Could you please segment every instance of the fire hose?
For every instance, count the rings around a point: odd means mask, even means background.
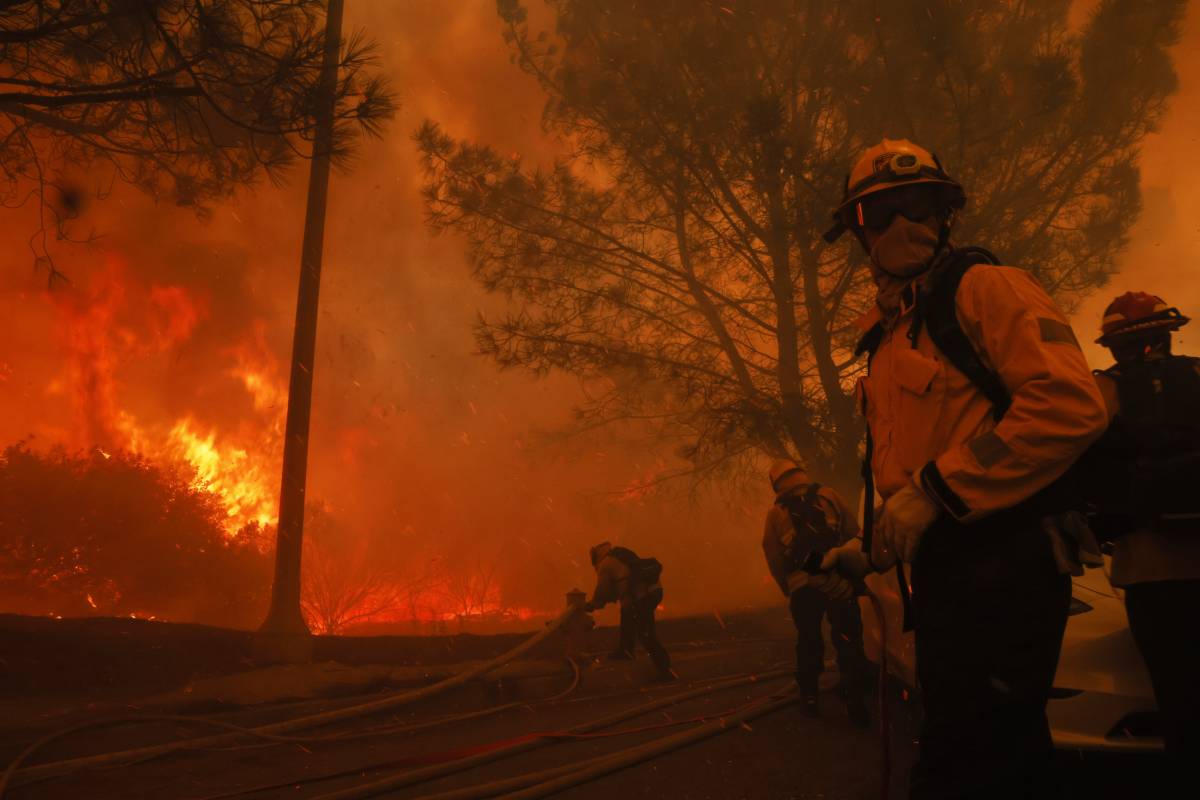
[[[759,699],[733,712],[708,721],[696,728],[629,748],[614,754],[574,766],[574,770],[565,772],[560,768],[524,776],[533,785],[501,796],[506,800],[525,800],[544,797],[634,765],[666,753],[747,724],[750,720],[773,712],[795,702],[798,696],[794,687],[779,695]],[[480,798],[491,796],[480,794]]]
[[[36,750],[56,739],[87,728],[133,721],[150,721],[146,716],[86,723],[55,733],[35,743],[14,760],[0,779],[0,797],[14,775],[33,778],[47,777],[90,766],[145,760],[172,752],[227,743],[247,736],[277,743],[324,741],[380,734],[374,731],[303,737],[281,736],[274,732],[310,727],[357,716],[411,702],[461,684],[507,662],[530,649],[569,618],[570,609],[535,636],[503,655],[437,684],[368,703],[248,729],[220,721],[161,716],[157,719],[215,725],[231,729],[231,733],[49,763],[17,771]],[[777,670],[760,675],[720,682],[687,691],[559,733],[525,735],[513,740],[422,757],[393,760],[388,764],[431,764],[423,769],[411,770],[376,781],[320,796],[320,800],[367,797],[392,789],[416,784],[559,740],[586,737],[587,733],[686,699],[737,685],[787,675],[789,670]],[[771,701],[766,708],[753,704],[695,729],[584,762],[432,796],[438,800],[495,796],[499,792],[518,790],[512,797],[539,797],[582,783],[716,734],[731,722],[739,723],[792,702],[790,697]],[[887,666],[887,633],[882,605],[875,593],[865,590],[880,626],[879,718],[883,744],[883,796],[886,800],[890,775],[890,754],[885,693]],[[382,733],[418,729],[493,713],[515,704],[409,726],[383,726]],[[279,787],[259,787],[214,797],[231,797]],[[571,689],[579,681],[577,671]],[[638,731],[619,731],[616,736]]]
[[[710,683],[704,687],[669,696],[618,714],[561,732],[525,735],[511,739],[420,756],[407,756],[317,775],[245,788],[206,796],[200,800],[223,800],[330,780],[360,774],[365,770],[394,767],[428,765],[418,770],[410,770],[388,777],[385,789],[417,784],[497,760],[562,739],[587,737],[585,730],[595,730],[701,695],[754,682],[769,680],[789,674],[787,670],[774,670],[755,675],[736,675]],[[619,731],[609,735],[623,735],[631,731]],[[536,705],[554,702],[553,698]]]
[[[702,721],[700,726],[669,737],[655,740],[573,764],[551,768],[461,789],[426,796],[421,800],[481,800],[499,796],[510,799],[543,797],[592,780],[710,737],[744,726],[752,719],[770,713],[794,702],[797,696],[794,688],[776,695],[759,698],[741,707],[719,715],[670,723],[674,725]],[[619,735],[668,726],[659,725],[633,731],[617,731]]]
[[[146,720],[147,716],[134,716],[87,722],[51,733],[30,745],[10,763],[0,778],[0,799],[14,777],[34,779],[59,775],[86,768],[142,761],[185,750],[225,745],[236,742],[247,736],[283,741],[289,739],[278,734],[314,727],[394,708],[433,696],[464,684],[514,660],[537,645],[564,624],[579,608],[571,606],[540,631],[505,653],[437,683],[356,705],[249,728],[211,720],[204,721],[182,718],[188,721],[234,729],[228,733],[178,740],[159,744],[40,764],[22,769],[22,765],[36,752],[52,742],[81,731]]]
[[[505,798],[543,797],[617,771],[709,737],[763,714],[769,713],[794,701],[794,695],[790,693],[785,697],[772,699],[764,706],[760,700],[708,721],[698,728],[581,762],[426,796],[423,800],[480,800],[501,795]],[[433,780],[565,739],[595,736],[593,732],[662,707],[723,688],[730,688],[756,679],[746,678],[687,691],[559,733],[533,733],[500,742],[490,742],[468,749],[476,751],[465,757],[415,770],[409,770],[318,796],[313,800],[358,800]],[[886,800],[890,778],[890,757],[885,690],[887,663],[885,617],[879,597],[865,589],[880,626],[882,643],[879,688],[880,731],[884,739],[882,788],[881,796]],[[758,680],[789,676],[790,670],[782,669],[758,676]],[[658,729],[702,720],[685,720],[649,727]],[[644,731],[640,728],[600,735],[624,735]],[[250,794],[279,786],[255,788],[239,794]],[[220,795],[207,800],[237,795]],[[335,776],[323,776],[314,780],[328,779]],[[359,769],[340,773],[351,774]]]
[[[481,751],[468,757],[413,770],[408,770],[326,794],[317,796],[314,800],[345,800],[375,796],[381,793],[426,782],[545,746],[566,737],[596,732],[656,710],[711,693],[744,685],[790,676],[791,669],[778,669],[760,674],[719,681],[677,693],[567,729],[558,736],[527,739],[523,737],[499,745],[485,745]]]

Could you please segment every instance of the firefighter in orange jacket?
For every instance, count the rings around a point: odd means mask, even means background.
[[[1171,333],[1190,321],[1160,298],[1143,292],[1129,292],[1115,299],[1105,311],[1099,343],[1110,349],[1117,363],[1096,375],[1102,394],[1115,421],[1100,445],[1094,504],[1113,541],[1111,582],[1124,590],[1130,630],[1149,671],[1159,709],[1167,753],[1180,780],[1200,753],[1200,626],[1194,619],[1200,607],[1200,501],[1196,498],[1200,476],[1200,359],[1171,353]]]
[[[930,152],[905,140],[886,140],[866,151],[852,169],[828,241],[849,229],[867,252],[877,289],[876,307],[862,324],[869,371],[858,386],[868,428],[871,476],[883,501],[875,526],[864,525],[871,547],[851,543],[828,553],[822,566],[856,578],[900,561],[911,564],[912,613],[924,713],[919,759],[912,772],[911,798],[1050,797],[1052,744],[1045,714],[1069,607],[1071,565],[1060,559],[1076,499],[1060,479],[1108,424],[1099,390],[1066,318],[1029,272],[997,264],[985,250],[952,246],[949,237],[956,213],[965,203],[965,192]]]
[[[789,603],[789,608],[797,633],[795,678],[801,693],[802,708],[808,716],[818,717],[818,680],[824,665],[825,644],[820,625],[827,616],[840,675],[839,689],[852,722],[861,727],[870,722],[866,700],[871,686],[871,671],[863,649],[862,620],[852,585],[838,574],[808,574],[801,563],[812,551],[819,555],[858,536],[859,528],[854,514],[836,490],[810,481],[805,469],[792,460],[785,459],[774,462],[768,473],[776,499],[766,515],[762,545],[769,570]]]

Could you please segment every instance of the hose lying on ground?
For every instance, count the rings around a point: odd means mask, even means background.
[[[315,797],[313,800],[348,800],[374,796],[383,792],[421,783],[544,746],[557,740],[551,737],[520,740],[487,749],[467,757],[418,769],[405,771]],[[715,683],[702,687],[698,687],[567,729],[564,734],[590,733],[691,698],[742,685],[792,675],[792,669],[781,669],[760,675]]]
[[[657,756],[732,729],[760,716],[767,714],[793,703],[799,697],[794,687],[780,697],[767,698],[767,702],[756,701],[737,713],[711,721],[697,728],[628,749],[600,762],[563,776],[544,781],[526,789],[503,795],[503,800],[527,800],[544,797],[639,763]]]
[[[87,722],[52,733],[30,745],[11,762],[0,779],[0,798],[14,776],[32,779],[62,774],[80,769],[143,760],[189,749],[224,745],[248,736],[266,738],[290,731],[314,727],[405,705],[452,689],[510,662],[539,644],[579,610],[572,606],[537,633],[509,651],[461,673],[434,684],[356,705],[217,735],[179,740],[137,748],[45,763],[21,769],[22,765],[37,751],[52,742],[82,730],[145,720],[145,716]],[[239,726],[204,719],[203,724],[234,728]],[[201,722],[184,717],[188,721]]]
[[[424,782],[477,766],[547,744],[554,740],[529,742],[522,739],[519,743],[512,740],[485,744],[438,753],[389,759],[330,772],[234,790],[204,797],[199,800],[224,800],[326,781],[361,774],[365,771],[405,766],[410,768],[424,763],[429,766],[414,771],[410,769],[384,780],[399,779],[395,785],[406,786]],[[773,669],[756,675],[741,673],[712,681],[702,688],[693,688],[584,725],[576,726],[559,737],[582,735],[584,730],[599,729],[701,695],[754,682],[765,681],[790,674],[790,670]],[[612,695],[586,698],[590,700],[607,699]],[[557,702],[552,698],[533,705]],[[626,691],[617,694],[625,695],[630,692]]]
[[[355,739],[376,739],[380,736],[391,736],[416,732],[495,715],[510,709],[521,708],[531,709],[536,705],[555,703],[567,697],[579,687],[584,674],[573,658],[565,658],[571,669],[571,683],[564,690],[542,700],[518,700],[500,705],[492,705],[485,709],[437,717],[423,722],[388,722],[337,733],[305,736],[268,736],[268,740],[258,745],[231,745],[227,747],[203,747],[204,752],[240,752],[265,747],[290,744],[320,744],[332,741],[351,741]],[[237,727],[249,736],[258,736],[251,728]],[[206,720],[194,720],[190,717],[181,717],[184,721],[204,724]]]
[[[672,737],[657,740],[578,762],[422,797],[421,800],[483,800],[511,791],[529,788],[570,776],[574,779],[586,776],[567,785],[572,786],[598,776],[591,775],[592,768],[600,768],[606,774],[660,753],[647,751],[653,746],[664,745],[664,752],[732,728],[730,723],[742,724],[749,719],[779,707],[772,703],[769,709],[761,707],[764,700],[770,702],[772,698],[760,698],[750,703],[724,713],[632,730],[613,732],[621,735],[660,729],[676,725],[703,722],[703,726]],[[557,785],[552,791],[558,791]]]
[[[418,732],[446,725],[494,715],[518,707],[530,708],[534,706],[557,702],[572,694],[578,687],[583,676],[578,662],[567,656],[566,661],[572,672],[571,681],[567,688],[547,698],[535,701],[515,701],[478,710],[440,717],[422,722],[388,723],[331,734],[287,737],[271,737],[279,743],[316,743],[344,741]],[[270,747],[271,743],[259,745],[240,745],[220,749],[224,752],[256,747]],[[244,728],[240,730],[254,730]]]
[[[501,800],[532,800],[549,796],[723,732],[736,725],[781,708],[795,701],[796,695],[793,689],[784,696],[769,700],[765,704],[760,700],[747,705],[739,712],[720,717],[695,729],[626,749],[617,753],[590,759],[580,764],[554,768],[426,797],[422,800],[481,800],[499,796]],[[879,724],[882,740],[882,800],[887,800],[890,780],[891,758],[886,696],[885,692],[888,663],[886,617],[880,598],[868,589],[866,593],[880,629],[881,652],[878,691]],[[319,796],[316,800],[333,800],[341,794]],[[347,797],[363,797],[367,795],[349,795]],[[505,794],[510,789],[517,789]]]

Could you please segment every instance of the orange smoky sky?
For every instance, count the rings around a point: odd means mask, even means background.
[[[326,237],[307,496],[336,520],[340,535],[372,539],[418,563],[438,557],[469,571],[481,562],[496,566],[508,604],[555,611],[572,587],[592,588],[588,546],[608,538],[666,560],[667,610],[726,608],[773,597],[758,545],[761,508],[711,501],[662,500],[659,492],[628,490],[664,471],[668,459],[641,444],[599,435],[562,439],[582,390],[573,378],[504,372],[475,354],[472,327],[479,311],[500,307],[470,280],[461,241],[431,237],[424,224],[417,153],[410,134],[428,117],[456,136],[479,139],[532,161],[550,160],[558,149],[540,130],[542,98],[535,84],[511,65],[493,2],[350,0],[346,26],[373,36],[402,108],[381,140],[364,142],[355,169],[333,179]],[[106,199],[91,202],[73,231],[103,234],[94,246],[59,246],[56,259],[72,283],[49,292],[25,242],[34,225],[31,213],[9,213],[0,222],[6,245],[0,258],[0,308],[8,332],[0,346],[0,444],[31,436],[33,444],[107,448],[154,441],[151,452],[172,455],[197,444],[235,466],[231,471],[275,469],[267,481],[275,500],[307,173],[297,168],[283,188],[264,184],[215,209],[209,221],[117,185]],[[246,518],[258,516],[251,497]]]
[[[1200,163],[1195,155],[1200,144],[1200,15],[1194,3],[1189,5],[1181,40],[1174,52],[1180,87],[1158,133],[1146,138],[1141,159],[1143,210],[1131,233],[1130,244],[1120,259],[1120,270],[1107,285],[1079,306],[1074,323],[1093,366],[1106,366],[1110,361],[1106,350],[1090,342],[1097,336],[1102,312],[1112,298],[1127,291],[1144,291],[1160,295],[1193,320],[1200,318]],[[1200,322],[1175,334],[1179,352],[1200,353]]]
[[[542,94],[510,61],[492,0],[349,0],[346,25],[372,35],[402,108],[381,139],[364,143],[355,169],[332,180],[318,336],[308,496],[337,519],[340,535],[378,542],[418,563],[431,558],[496,565],[507,603],[555,610],[571,587],[591,588],[587,546],[607,538],[663,559],[667,614],[777,600],[759,549],[762,517],[771,498],[765,479],[747,492],[689,499],[657,491],[626,491],[673,463],[646,443],[599,434],[567,439],[554,435],[567,425],[583,390],[573,378],[504,372],[475,354],[471,328],[478,312],[500,307],[471,280],[460,240],[432,237],[424,226],[417,152],[409,135],[428,117],[454,136],[482,141],[533,162],[550,160],[558,148],[540,129]],[[74,230],[104,235],[93,246],[60,246],[58,264],[73,283],[48,292],[25,241],[34,227],[29,208],[0,217],[0,307],[6,334],[0,342],[0,444],[28,437],[36,444],[111,448],[153,438],[168,455],[187,446],[229,466],[212,480],[260,475],[270,497],[241,499],[247,519],[274,508],[307,171],[296,169],[284,187],[262,185],[217,208],[209,221],[117,185],[105,199],[92,201]],[[1200,30],[1193,10],[1177,55],[1182,87],[1160,133],[1147,141],[1143,156],[1144,212],[1115,280],[1080,308],[1075,327],[1090,333],[1108,297],[1132,287],[1161,293],[1190,316],[1200,315],[1200,174],[1193,154],[1200,117]],[[1102,367],[1102,352],[1088,353]]]

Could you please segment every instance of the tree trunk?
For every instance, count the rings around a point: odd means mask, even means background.
[[[301,561],[312,390],[320,279],[333,132],[344,0],[328,0],[323,63],[318,90],[317,122],[311,162],[290,377],[280,498],[275,570],[270,609],[260,631],[285,636],[310,634],[300,609]]]

